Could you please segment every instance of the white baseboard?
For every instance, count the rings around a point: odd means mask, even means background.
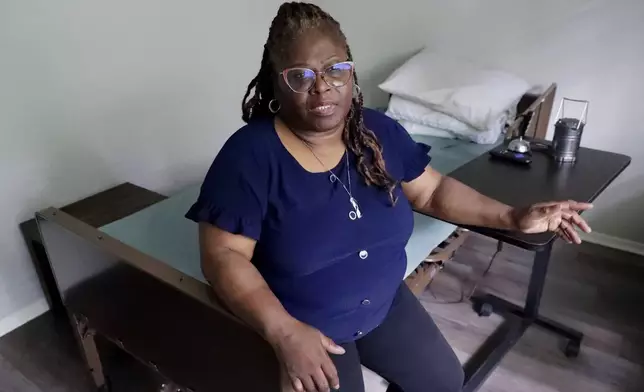
[[[1,337],[28,322],[46,312],[49,308],[48,301],[44,297],[29,305],[5,317],[0,320],[0,337]]]
[[[605,234],[601,233],[593,232],[589,234],[581,233],[582,240],[595,244],[610,248],[621,250],[627,252],[644,256],[644,243],[642,243]]]

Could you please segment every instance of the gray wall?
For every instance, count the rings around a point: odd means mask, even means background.
[[[35,210],[52,205],[62,205],[127,180],[161,192],[171,192],[201,179],[209,163],[228,135],[240,126],[240,101],[247,85],[258,70],[262,48],[279,1],[154,1],[150,0],[98,2],[66,0],[4,0],[0,5],[0,182],[0,334],[45,309],[41,290],[17,228],[18,223],[31,217]],[[487,63],[500,64],[536,83],[559,82],[561,95],[592,100],[584,145],[626,153],[636,157],[631,167],[597,202],[597,209],[589,217],[598,232],[644,243],[644,228],[638,218],[644,209],[644,165],[636,153],[643,140],[639,124],[639,99],[644,86],[640,73],[644,58],[644,3],[637,0],[604,1],[560,0],[489,0],[484,2],[423,0],[371,1],[322,0],[317,2],[340,20],[350,40],[368,104],[384,104],[386,96],[375,88],[392,70],[424,45],[470,55]]]

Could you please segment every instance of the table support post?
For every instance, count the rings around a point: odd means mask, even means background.
[[[552,249],[552,242],[535,254],[525,306],[520,307],[496,296],[489,294],[472,299],[476,309],[483,309],[483,304],[491,305],[493,311],[506,317],[506,321],[489,337],[464,366],[465,377],[464,392],[475,392],[498,365],[502,359],[513,347],[530,325],[535,325],[562,336],[569,340],[564,351],[567,357],[574,357],[578,355],[583,334],[558,322],[539,316],[539,307],[544,287]]]
[[[552,241],[542,250],[536,252],[534,258],[532,270],[527,294],[524,314],[524,318],[528,318],[531,322],[537,319],[539,315],[539,307],[544,287],[552,249],[554,241]]]

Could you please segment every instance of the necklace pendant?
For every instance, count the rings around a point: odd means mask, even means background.
[[[351,211],[349,215],[350,215],[350,219],[354,220],[356,219],[360,219],[362,216],[359,206],[356,200],[352,197],[350,197],[350,202],[352,205],[354,209],[354,211]],[[353,215],[353,219],[352,217]]]

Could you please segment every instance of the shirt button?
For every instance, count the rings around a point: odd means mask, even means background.
[[[363,335],[363,332],[359,330],[354,333],[354,337],[359,337]]]
[[[365,299],[361,301],[361,304],[365,306],[367,306],[371,304],[371,301],[369,299]]]
[[[368,257],[368,252],[365,250],[363,250],[359,252],[359,257],[364,260],[365,259]]]

